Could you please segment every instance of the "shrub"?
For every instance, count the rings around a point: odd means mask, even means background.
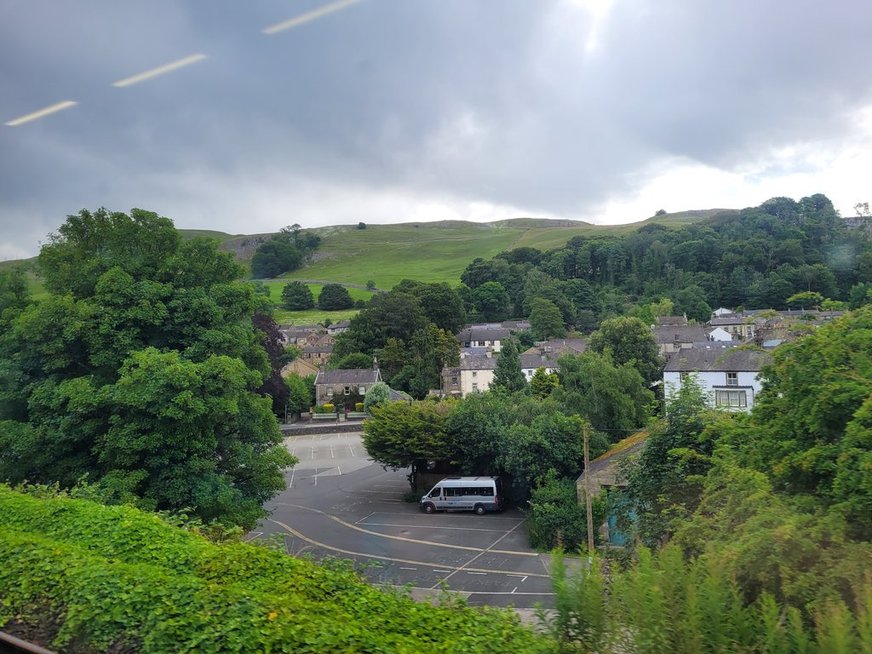
[[[211,544],[203,537],[166,524],[160,517],[125,506],[102,506],[92,502],[61,497],[32,497],[0,485],[0,562],[0,629],[13,620],[25,635],[42,633],[54,650],[73,652],[310,652],[544,652],[551,650],[548,639],[522,627],[513,613],[497,610],[478,610],[458,605],[440,607],[415,602],[400,592],[385,592],[366,584],[347,566],[324,567],[249,543]]]
[[[363,412],[364,410],[364,403],[362,402],[359,402],[355,403],[355,411],[358,412]]]

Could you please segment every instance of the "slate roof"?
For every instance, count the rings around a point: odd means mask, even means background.
[[[720,347],[714,346],[703,348],[683,348],[672,355],[665,367],[664,372],[700,372],[704,371],[737,372],[760,371],[762,367],[771,361],[771,353],[755,350],[733,347]]]
[[[661,344],[680,342],[698,342],[706,340],[706,330],[701,326],[694,325],[690,326],[668,325],[662,325],[654,328],[653,332],[656,343]]]
[[[684,316],[659,316],[655,318],[657,326],[688,326],[688,319]]]
[[[547,358],[540,354],[529,354],[525,353],[520,355],[521,369],[536,369],[540,367],[553,368],[557,368],[556,360]]]
[[[304,346],[301,351],[305,354],[331,354],[334,348],[333,344],[327,344],[323,345],[315,344],[317,345]]]
[[[462,330],[457,336],[458,341],[462,342],[483,341],[501,341],[507,339],[511,334],[510,330],[505,328],[479,328],[475,327]]]
[[[366,369],[339,369],[323,370],[319,371],[316,380],[316,384],[339,385],[363,385],[372,384],[381,380],[379,370],[368,368]]]
[[[494,370],[496,367],[497,361],[495,357],[479,356],[470,356],[462,359],[460,362],[459,370]]]
[[[575,355],[583,353],[587,348],[587,343],[585,339],[575,338],[566,338],[562,339],[551,339],[547,341],[537,343],[532,347],[526,350],[523,354],[541,354],[548,358],[556,359],[565,354],[571,354]]]

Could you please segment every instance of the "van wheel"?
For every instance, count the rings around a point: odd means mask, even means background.
[[[478,515],[484,515],[486,512],[485,506],[481,504],[477,504],[474,508],[474,512]]]
[[[435,507],[432,503],[428,502],[427,502],[422,505],[422,511],[427,514],[431,514],[435,512]]]

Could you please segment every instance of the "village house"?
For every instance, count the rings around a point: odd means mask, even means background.
[[[329,325],[327,328],[327,333],[331,336],[335,336],[339,334],[343,333],[349,329],[350,325],[350,320],[345,319]]]
[[[302,348],[301,358],[317,367],[327,362],[331,355],[333,350],[333,346],[332,342],[324,343],[319,342],[313,345],[307,345]]]
[[[321,335],[325,333],[325,329],[319,325],[302,325],[298,326],[280,327],[279,330],[286,345],[296,345],[300,346],[314,343]]]
[[[697,325],[687,325],[686,320],[684,325],[679,324],[661,323],[653,327],[652,332],[661,356],[666,357],[682,348],[691,347],[693,343],[708,340],[704,327]]]
[[[282,368],[280,373],[283,378],[287,377],[292,374],[295,374],[304,378],[311,375],[316,375],[319,369],[318,366],[300,358],[296,358]]]
[[[502,342],[509,338],[511,334],[511,330],[501,327],[488,328],[476,327],[467,327],[460,331],[456,337],[462,348],[479,347],[487,348],[494,352],[500,352]]]
[[[558,367],[557,362],[558,358],[566,354],[575,355],[583,353],[587,348],[587,342],[583,339],[571,338],[555,339],[538,342],[532,347],[523,352],[520,357],[522,371],[529,383],[538,368],[542,367],[549,374],[557,371]]]
[[[492,383],[496,366],[496,358],[489,355],[483,356],[467,356],[462,358],[458,367],[444,367],[441,374],[441,390],[443,396],[456,397],[465,397],[471,393],[487,391]]]
[[[331,403],[338,407],[343,407],[347,410],[353,410],[355,403],[362,402],[368,388],[382,380],[379,368],[366,368],[364,369],[347,369],[319,370],[315,381],[316,403],[320,405]]]
[[[750,411],[762,386],[759,376],[762,367],[771,361],[771,355],[767,352],[719,343],[711,343],[707,345],[680,350],[672,355],[665,367],[662,375],[667,403],[689,379],[693,378],[699,384],[711,406],[732,411]]]

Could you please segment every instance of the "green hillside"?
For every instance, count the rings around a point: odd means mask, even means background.
[[[323,238],[312,262],[287,275],[287,279],[338,283],[362,286],[372,280],[379,289],[389,289],[404,278],[430,282],[458,283],[461,272],[476,257],[489,258],[502,251],[525,246],[545,250],[562,246],[572,237],[627,233],[652,223],[673,227],[701,221],[727,210],[712,209],[679,212],[650,218],[645,221],[620,225],[594,225],[580,221],[521,218],[485,223],[454,221],[384,225],[368,224],[365,230],[352,225],[313,228]],[[247,266],[258,245],[269,238],[270,234],[235,234],[203,229],[180,229],[183,238],[206,237],[219,241],[222,249],[233,253],[237,260]],[[43,293],[39,279],[29,274],[32,292]],[[20,265],[23,261],[0,262],[2,269]],[[276,297],[280,288],[270,293]],[[367,295],[351,293],[356,298]]]

